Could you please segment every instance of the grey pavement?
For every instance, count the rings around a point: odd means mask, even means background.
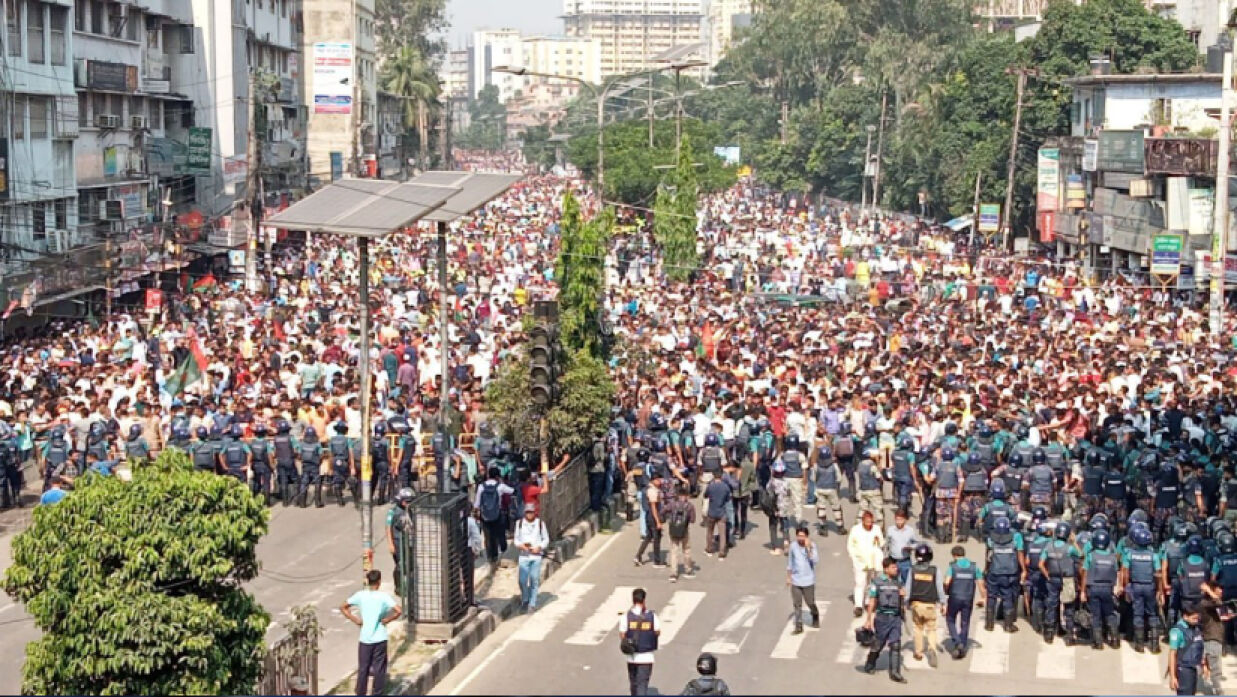
[[[247,586],[272,616],[272,624],[267,637],[274,640],[280,633],[280,624],[291,619],[290,607],[308,604],[314,605],[325,633],[321,639],[319,659],[319,688],[324,692],[356,668],[356,628],[339,615],[337,608],[352,592],[362,587],[360,523],[360,512],[351,505],[340,507],[331,502],[323,509],[274,506],[269,530],[259,545],[258,554],[262,564],[262,573]],[[39,633],[22,607],[0,593],[0,694],[17,694],[20,690],[20,677],[25,644],[39,637]],[[375,567],[383,572],[385,589],[392,593],[391,574],[394,565],[383,540],[386,507],[374,507]],[[12,532],[0,536],[0,570],[11,565]]]
[[[618,535],[594,537],[577,563],[555,575],[542,587],[541,606],[535,614],[506,621],[437,685],[432,694],[627,694],[625,662],[618,648],[617,623],[629,604],[632,587],[646,587],[650,605],[662,618],[662,636],[651,684],[659,694],[678,694],[694,673],[694,661],[703,649],[718,655],[721,675],[736,694],[1164,694],[1167,655],[1138,654],[1126,643],[1120,651],[1065,646],[1060,638],[1049,647],[1021,620],[1016,634],[982,631],[983,610],[977,609],[972,619],[971,653],[959,662],[943,654],[937,670],[911,658],[909,626],[904,632],[906,686],[888,680],[884,655],[873,677],[856,670],[866,652],[854,642],[851,592],[852,574],[843,536],[813,537],[821,549],[816,596],[822,612],[822,629],[791,636],[791,602],[785,582],[785,557],[770,554],[765,515],[756,513],[755,528],[725,560],[704,557],[702,528],[692,528],[692,555],[701,568],[698,577],[670,583],[667,570],[633,566],[632,559],[638,540],[637,525],[626,525]],[[1237,658],[1224,659],[1229,689],[1237,683]],[[947,558],[949,550],[936,545],[936,560]],[[971,559],[978,559],[979,545],[968,544]],[[847,508],[847,521],[853,520],[853,509]],[[942,620],[940,638],[946,637]]]

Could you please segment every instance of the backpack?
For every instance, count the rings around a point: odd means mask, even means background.
[[[483,484],[480,496],[480,509],[481,517],[484,522],[491,523],[499,520],[501,513],[501,502],[497,484],[488,483]]]
[[[594,441],[591,452],[591,460],[590,471],[595,473],[604,472],[607,464],[606,455],[606,448],[602,441],[599,439]]]
[[[672,540],[679,540],[683,539],[687,536],[689,527],[688,516],[688,512],[684,506],[676,504],[674,511],[669,521],[669,535]]]
[[[853,439],[848,436],[836,440],[834,444],[834,455],[838,457],[850,457],[854,455],[853,444]]]

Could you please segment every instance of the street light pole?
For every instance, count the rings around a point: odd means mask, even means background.
[[[363,564],[366,571],[372,569],[373,555],[373,502],[371,448],[371,424],[370,393],[371,389],[370,358],[369,254],[369,238],[358,237],[360,314],[360,354],[358,364],[360,384],[361,418],[361,441],[360,464],[362,507]]]
[[[867,136],[865,151],[864,165],[861,178],[861,210],[867,210],[868,177],[868,169],[871,164],[871,141],[873,133],[876,129],[874,125],[869,124],[866,128]]]
[[[1227,247],[1230,154],[1232,121],[1233,75],[1233,52],[1231,46],[1225,49],[1223,56],[1221,113],[1216,178],[1216,189],[1211,251],[1212,259],[1210,278],[1209,321],[1210,335],[1214,341],[1220,341],[1224,319],[1224,261]],[[1227,26],[1229,18],[1224,15],[1221,26]],[[1221,15],[1227,14],[1221,9]],[[1221,3],[1222,8],[1228,3]]]

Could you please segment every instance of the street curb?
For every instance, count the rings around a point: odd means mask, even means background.
[[[519,608],[519,598],[496,599],[486,607],[481,608],[474,618],[465,625],[461,632],[436,651],[426,664],[411,674],[390,676],[386,694],[426,695],[504,621],[516,615]],[[567,560],[575,558],[588,540],[599,532],[603,512],[587,511],[584,516],[565,531],[560,539],[553,544],[557,560],[551,559],[543,565],[541,574],[543,582],[559,570]],[[618,499],[616,495],[607,505],[611,516],[617,515]],[[336,687],[354,685],[356,675],[354,671]],[[483,578],[493,572],[488,570]]]

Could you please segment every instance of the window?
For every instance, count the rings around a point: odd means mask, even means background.
[[[90,5],[91,24],[90,31],[96,34],[106,34],[106,13],[107,9],[106,4],[103,0],[91,0]]]
[[[194,53],[194,36],[193,32],[194,28],[191,24],[179,27],[180,38],[179,45],[179,52],[182,54],[190,54]]]
[[[74,2],[75,14],[75,30],[83,32],[87,31],[88,23],[88,16],[87,11],[88,3],[84,2]]]
[[[88,94],[83,92],[78,95],[79,128],[86,127],[90,125],[88,110],[89,102]]]
[[[287,0],[278,0],[279,4],[280,12],[280,17],[287,17]]]
[[[18,97],[14,99],[14,105],[12,117],[13,140],[22,140],[25,136],[25,122],[26,100],[24,97]]]
[[[68,230],[68,199],[56,199],[54,202],[54,227],[59,230]]]
[[[68,16],[67,8],[55,5],[49,5],[50,17],[50,56],[52,65],[66,65],[66,36]]]
[[[96,119],[100,115],[109,113],[107,105],[107,95],[99,93],[95,93],[92,95],[93,101],[93,112]]]
[[[157,29],[151,29],[147,31],[147,47],[151,49],[157,49],[160,47],[161,39],[161,30]]]
[[[22,56],[22,39],[20,21],[20,10],[17,4],[14,0],[9,0],[6,4],[6,20],[8,52],[8,56]]]
[[[30,97],[29,100],[30,135],[32,139],[47,139],[49,132],[49,99],[44,97]]]
[[[32,204],[32,239],[35,241],[45,241],[47,237],[47,202],[36,202]]]
[[[116,17],[116,21],[123,23],[124,27],[125,38],[131,41],[138,41],[139,29],[143,22],[141,13],[131,5],[127,16]]]

